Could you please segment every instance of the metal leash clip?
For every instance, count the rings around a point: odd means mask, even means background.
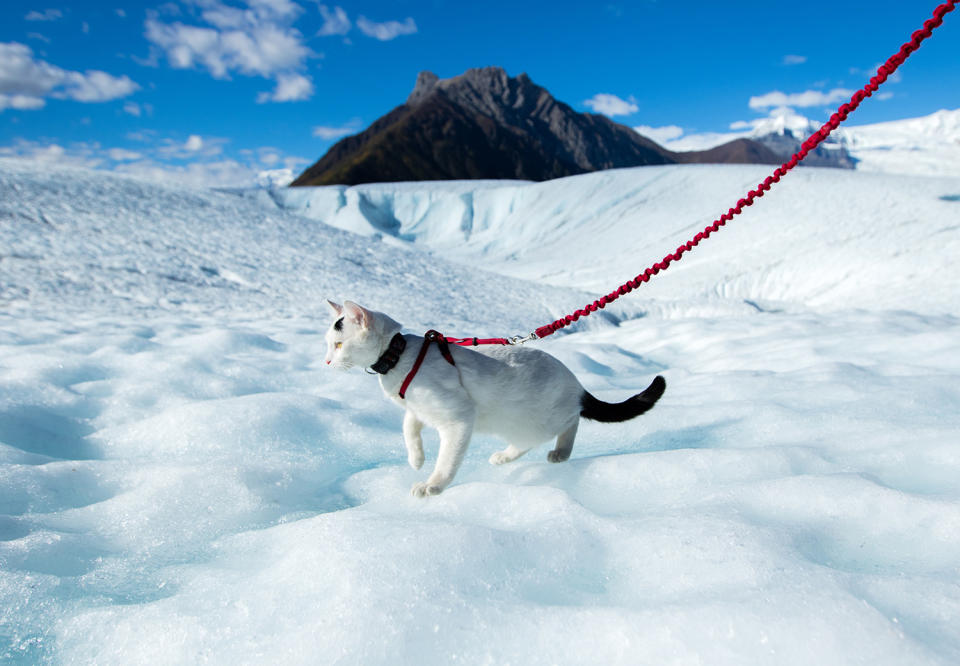
[[[508,339],[508,344],[512,346],[515,345],[520,345],[525,343],[531,341],[539,339],[536,333],[532,332],[526,336],[514,336]]]

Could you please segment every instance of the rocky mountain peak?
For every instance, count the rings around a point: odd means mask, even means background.
[[[601,115],[577,112],[523,74],[511,78],[502,67],[473,68],[457,76],[443,79],[431,71],[421,71],[406,102],[379,119],[360,134],[342,139],[294,181],[295,185],[446,179],[497,178],[543,180],[610,168],[698,161],[701,155],[672,153],[632,130]],[[777,163],[777,156],[755,142],[744,140],[729,149],[720,147],[702,155],[703,160]]]
[[[419,106],[437,92],[441,92],[451,101],[460,106],[504,122],[509,109],[529,113],[534,111],[538,101],[554,100],[547,91],[534,83],[525,73],[512,79],[502,67],[492,67],[473,68],[458,76],[442,79],[432,72],[424,71],[419,74],[414,88],[407,100],[407,106]]]
[[[409,106],[415,106],[424,100],[435,90],[440,79],[437,75],[429,71],[421,71],[417,77],[416,83],[413,90],[407,98],[406,103]]]

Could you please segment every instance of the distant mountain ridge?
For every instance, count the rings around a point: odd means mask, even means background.
[[[840,125],[803,163],[813,166],[849,166],[859,171],[920,176],[935,176],[960,177],[960,109],[937,111],[929,115],[865,125]],[[666,142],[666,148],[677,151],[702,150],[728,143],[736,138],[745,138],[763,143],[775,151],[786,150],[819,129],[821,123],[803,116],[791,109],[783,109],[768,117],[750,123],[749,129],[722,134],[692,134]]]
[[[359,134],[341,140],[293,182],[292,186],[435,180],[486,179],[517,179],[539,181],[613,168],[682,163],[747,163],[780,164],[785,158],[761,142],[750,139],[738,139],[710,150],[678,153],[666,149],[628,127],[597,114],[579,113],[557,99],[523,73],[513,79],[500,67],[472,69],[459,76],[443,79],[430,72],[421,72],[407,100]]]

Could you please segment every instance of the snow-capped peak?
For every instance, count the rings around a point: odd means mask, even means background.
[[[755,138],[767,136],[771,134],[784,135],[789,132],[796,138],[803,139],[819,128],[815,122],[799,114],[791,108],[783,107],[772,112],[770,116],[747,123],[738,123],[734,125],[735,129],[750,127],[748,137]]]

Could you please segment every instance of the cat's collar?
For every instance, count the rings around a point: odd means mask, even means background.
[[[376,363],[371,366],[371,369],[378,374],[385,374],[395,367],[406,346],[406,342],[403,336],[399,332],[392,337],[388,349],[379,357]]]

